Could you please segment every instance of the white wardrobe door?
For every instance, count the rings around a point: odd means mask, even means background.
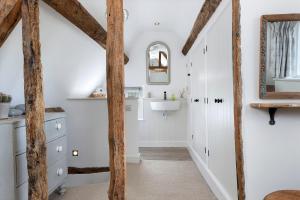
[[[206,98],[206,77],[205,60],[205,56],[204,52],[205,48],[205,40],[202,40],[197,48],[193,53],[192,58],[192,96],[193,100],[192,105],[192,115],[193,123],[192,127],[194,137],[193,140],[193,147],[201,157],[204,162],[206,162],[206,156],[205,152],[206,142],[206,107],[204,101],[205,96]]]
[[[237,199],[237,189],[236,176],[235,155],[234,131],[233,110],[233,74],[232,67],[233,69],[232,58],[232,26],[231,5],[228,5],[214,25],[212,27],[207,36],[207,40],[208,50],[207,54],[208,84],[208,94],[210,101],[208,108],[208,143],[210,154],[208,164],[209,168],[233,200]],[[219,100],[224,101],[218,103],[214,100]]]

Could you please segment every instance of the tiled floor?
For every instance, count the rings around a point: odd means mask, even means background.
[[[143,160],[141,164],[128,164],[127,171],[128,175],[127,182],[127,199],[130,200],[202,200],[214,200],[216,199],[208,187],[206,183],[193,162],[189,160],[180,161],[160,160]],[[86,185],[81,187],[69,188],[63,197],[53,196],[50,200],[107,200],[107,193],[108,183],[100,183],[102,184]]]

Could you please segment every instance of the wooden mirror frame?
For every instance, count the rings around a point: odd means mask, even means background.
[[[261,18],[261,24],[260,45],[260,73],[259,88],[259,95],[261,99],[300,99],[300,92],[267,92],[266,83],[266,47],[267,43],[266,40],[267,38],[266,33],[267,29],[266,28],[266,24],[269,22],[293,21],[300,21],[300,14],[276,14],[274,15],[263,15]]]
[[[150,85],[170,85],[171,81],[171,52],[169,47],[166,43],[159,41],[158,41],[151,43],[148,47],[146,53],[146,76],[147,84]],[[168,81],[164,82],[151,82],[150,79],[150,73],[149,75],[150,67],[150,60],[149,56],[150,48],[155,45],[156,45],[159,44],[163,45],[167,48],[168,52],[168,56],[170,56],[166,59],[168,59]],[[161,53],[160,56],[159,54],[160,58],[161,58]]]

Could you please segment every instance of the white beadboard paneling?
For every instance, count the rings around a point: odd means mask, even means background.
[[[166,120],[163,116],[163,112],[159,111],[153,111],[151,108],[150,103],[153,99],[144,99],[144,121],[140,121],[141,123],[141,128],[139,132],[139,142],[140,146],[153,146],[166,147],[175,146],[173,147],[182,146],[186,146],[186,140],[187,136],[186,131],[187,127],[186,114],[186,100],[181,98],[181,105],[179,110],[177,111],[168,112]]]
[[[232,30],[231,26],[232,22],[232,13],[231,4],[226,3],[226,4],[219,16],[216,21],[212,24],[203,40],[199,44],[190,55],[191,62],[193,63],[192,67],[192,78],[191,95],[193,100],[201,96],[200,104],[193,102],[189,108],[192,109],[192,133],[194,136],[194,140],[189,146],[190,151],[194,160],[197,164],[200,170],[204,175],[218,198],[232,200],[237,198],[236,168],[234,134],[233,107],[233,90],[232,59]],[[209,151],[209,158],[204,153],[205,145]],[[203,97],[208,96],[208,104],[204,104]],[[222,99],[224,103],[216,103],[214,99]],[[207,46],[206,54],[203,57],[203,50]]]
[[[233,96],[232,47],[232,9],[231,4],[229,4],[209,31],[207,35],[207,47],[208,45],[207,60],[208,82],[207,88],[209,101],[208,108],[208,146],[210,153],[208,161],[208,167],[212,173],[216,176],[219,181],[226,190],[232,199],[237,199],[236,167],[234,133]],[[223,99],[224,103],[215,103],[215,99]]]

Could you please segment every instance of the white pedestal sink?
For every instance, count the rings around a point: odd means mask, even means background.
[[[176,111],[180,109],[180,104],[181,102],[177,100],[177,101],[166,100],[163,100],[159,101],[153,101],[149,104],[151,104],[151,109],[155,111],[164,111],[162,112],[171,111]]]

